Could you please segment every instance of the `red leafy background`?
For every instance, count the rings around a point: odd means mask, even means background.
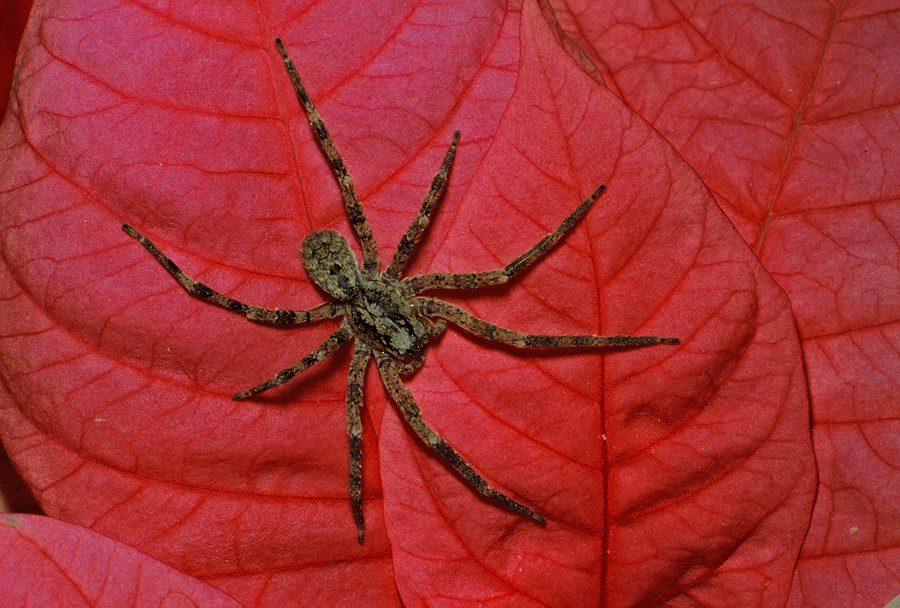
[[[178,606],[217,606],[238,608],[240,604],[210,586],[174,569],[135,549],[83,528],[45,517],[18,514],[5,516],[0,525],[0,541],[3,547],[3,606],[69,606],[176,605],[169,603],[177,598]]]
[[[0,220],[4,234],[0,360],[4,383],[0,432],[13,462],[52,519],[16,516],[3,526],[2,577],[34,606],[38,587],[66,597],[108,575],[158,568],[198,598],[217,586],[245,605],[526,605],[882,606],[900,591],[897,400],[898,389],[898,128],[900,12],[874,3],[653,4],[592,2],[543,5],[356,3],[203,5],[37,3],[21,42],[13,94],[0,133]],[[458,301],[481,316],[518,329],[546,332],[656,333],[681,336],[684,346],[617,353],[540,356],[497,349],[450,332],[430,347],[428,363],[408,381],[430,422],[493,482],[549,515],[544,529],[478,499],[407,433],[370,372],[364,426],[367,543],[356,545],[347,498],[343,403],[347,352],[266,399],[237,405],[227,398],[299,358],[330,331],[324,326],[283,331],[255,325],[187,297],[117,225],[128,220],[154,238],[194,276],[252,303],[304,308],[320,301],[297,260],[297,245],[312,228],[348,231],[335,185],[313,142],[270,41],[282,35],[348,162],[386,258],[416,209],[455,127],[464,135],[449,191],[411,272],[497,267],[534,242],[602,179],[610,190],[563,246],[512,286]],[[156,603],[134,577],[107,597],[116,605]],[[99,555],[110,561],[92,582],[77,565]],[[23,23],[24,6],[6,2],[3,23]],[[24,564],[56,578],[12,576]],[[153,558],[197,579],[189,583]]]

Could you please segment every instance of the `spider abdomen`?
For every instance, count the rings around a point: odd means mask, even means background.
[[[308,235],[302,244],[301,253],[303,264],[308,274],[320,288],[339,301],[347,301],[354,297],[357,293],[361,279],[357,260],[343,236],[330,230],[319,230]]]
[[[422,322],[417,319],[409,302],[396,284],[380,279],[362,281],[356,297],[347,309],[346,316],[356,336],[377,351],[385,352],[396,358],[403,359],[416,356],[423,350],[428,338],[428,334]]]

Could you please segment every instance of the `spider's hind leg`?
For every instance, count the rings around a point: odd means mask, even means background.
[[[417,215],[400,241],[390,265],[384,274],[389,277],[396,279],[400,276],[422,233],[430,222],[430,216],[441,197],[446,187],[460,137],[460,132],[455,130],[451,143],[440,168],[434,177],[429,190]]]
[[[414,294],[429,290],[442,289],[470,289],[483,286],[498,285],[505,283],[517,274],[531,265],[551,249],[581,220],[596,200],[606,189],[605,185],[601,185],[576,208],[553,232],[548,234],[528,250],[503,268],[484,272],[458,273],[434,273],[415,276],[402,281],[407,290]]]
[[[281,371],[268,381],[232,396],[233,400],[242,400],[281,385],[287,382],[316,363],[324,359],[341,345],[352,337],[353,333],[349,326],[343,325],[331,335],[311,353],[293,365]]]
[[[320,148],[325,155],[338,182],[348,217],[359,239],[363,252],[363,266],[365,271],[374,272],[378,270],[380,260],[373,232],[355,192],[354,183],[339,153],[329,132],[304,86],[300,77],[281,40],[276,38],[275,43],[284,63],[298,98],[305,112],[313,134]]]
[[[269,309],[246,304],[225,295],[196,280],[190,278],[167,256],[158,249],[155,244],[128,224],[123,224],[122,228],[127,234],[140,242],[157,260],[162,267],[189,293],[231,311],[244,316],[250,320],[280,325],[309,323],[337,316],[341,311],[335,303],[328,302],[306,310]]]
[[[504,505],[516,512],[529,517],[540,523],[545,523],[545,518],[493,488],[444,440],[422,420],[420,410],[413,396],[400,379],[395,362],[388,354],[376,353],[377,363],[384,385],[399,408],[404,418],[421,440],[432,448],[479,493]]]

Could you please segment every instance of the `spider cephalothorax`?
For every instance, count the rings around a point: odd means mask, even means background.
[[[400,360],[417,357],[422,353],[428,338],[429,330],[416,316],[408,298],[399,283],[380,276],[368,279],[363,277],[359,269],[357,260],[344,237],[332,231],[324,230],[311,233],[305,240],[301,249],[303,264],[313,281],[328,294],[346,305],[344,311],[348,322],[356,338],[363,341],[377,352],[384,352]]]
[[[149,240],[127,224],[122,226],[126,233],[138,240],[189,293],[253,320],[277,324],[304,324],[343,315],[344,323],[310,354],[265,382],[233,396],[238,401],[283,384],[322,359],[353,337],[356,346],[349,370],[346,402],[350,460],[349,472],[351,504],[360,544],[365,539],[361,487],[361,412],[366,364],[374,354],[383,383],[410,427],[479,493],[539,522],[545,522],[541,515],[491,487],[459,454],[423,421],[418,405],[399,377],[422,366],[428,339],[443,330],[447,322],[480,337],[521,348],[554,348],[631,347],[678,343],[678,339],[649,336],[533,335],[500,328],[444,301],[419,295],[426,291],[440,289],[459,290],[502,284],[536,261],[575,226],[606,187],[601,185],[552,232],[511,263],[498,270],[457,274],[439,273],[400,278],[407,262],[445,188],[461,134],[457,131],[418,213],[399,244],[388,268],[379,274],[381,264],[372,231],[355,193],[354,185],[328,131],[313,104],[280,40],[275,41],[311,126],[313,134],[331,166],[340,188],[347,213],[363,251],[362,269],[344,237],[330,230],[314,231],[303,241],[301,252],[304,268],[315,283],[334,300],[306,310],[270,309],[244,304],[188,277]]]

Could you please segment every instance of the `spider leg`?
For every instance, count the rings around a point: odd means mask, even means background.
[[[366,218],[362,207],[356,195],[353,179],[349,174],[329,132],[320,116],[302,82],[298,73],[283,44],[279,38],[274,41],[282,57],[298,98],[303,107],[318,145],[325,155],[338,182],[348,217],[361,243],[363,254],[363,266],[365,271],[377,272],[380,262],[378,251],[371,227]]]
[[[439,273],[425,274],[405,279],[402,282],[411,293],[419,293],[423,291],[435,289],[469,289],[483,286],[503,284],[515,275],[532,264],[549,250],[571,230],[586,213],[596,200],[605,190],[605,185],[601,185],[587,198],[551,233],[547,235],[535,245],[504,268],[478,273]]]
[[[395,362],[389,355],[375,352],[380,375],[386,388],[397,405],[406,421],[423,442],[431,447],[459,474],[475,489],[483,495],[496,501],[521,514],[526,515],[541,523],[546,521],[543,517],[491,487],[456,451],[422,420],[420,410],[413,396],[400,379]]]
[[[360,340],[356,340],[354,353],[349,369],[346,401],[347,427],[349,446],[349,489],[354,519],[358,529],[358,541],[361,545],[364,540],[364,516],[362,506],[361,486],[362,482],[361,460],[362,426],[360,415],[360,409],[363,404],[365,373],[372,350]]]
[[[436,317],[454,324],[470,333],[483,338],[496,341],[520,348],[573,348],[596,347],[638,347],[659,344],[679,344],[678,338],[664,338],[652,336],[633,336],[557,335],[526,334],[503,328],[483,320],[450,303],[441,300],[419,297],[414,299],[414,306],[419,314]]]
[[[335,302],[328,302],[307,310],[299,310],[269,309],[245,304],[218,292],[204,284],[185,275],[175,263],[158,249],[155,244],[126,223],[121,227],[129,235],[138,240],[177,281],[188,293],[209,301],[225,309],[242,315],[251,320],[276,324],[297,324],[308,323],[335,317],[342,312]]]
[[[417,215],[400,241],[391,263],[383,275],[396,279],[400,276],[422,233],[429,224],[431,214],[444,191],[448,181],[449,173],[455,157],[456,149],[460,136],[460,132],[455,130],[450,146],[438,171],[435,175],[429,190]]]
[[[242,400],[285,383],[314,364],[322,360],[351,337],[353,333],[349,325],[343,325],[332,334],[311,353],[293,365],[281,371],[268,381],[242,392],[232,395],[233,400]]]

